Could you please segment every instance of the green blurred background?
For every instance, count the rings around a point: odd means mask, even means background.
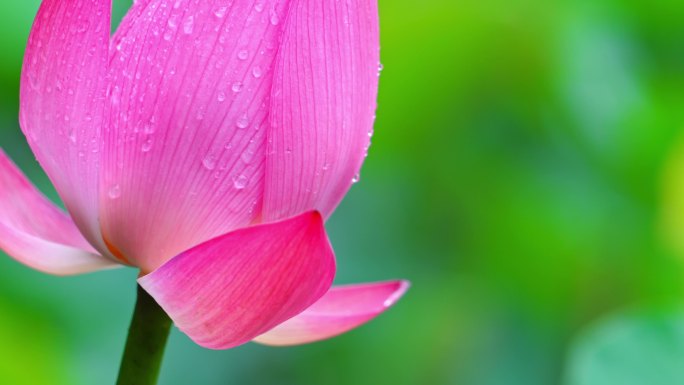
[[[178,331],[172,333],[160,384],[334,384],[575,385],[684,384],[684,268],[684,151],[684,5],[681,1],[637,2],[621,1],[381,0],[383,70],[376,133],[363,175],[328,224],[339,262],[339,283],[405,278],[414,282],[411,291],[393,309],[362,328],[330,341],[293,348],[272,348],[251,344],[227,351],[203,350]],[[4,256],[0,257],[0,384],[88,385],[114,383],[134,299],[136,271],[124,269],[68,278],[51,277],[28,269]],[[23,49],[39,0],[5,1],[0,19],[0,144],[42,190],[56,200],[56,195],[28,149],[17,122],[19,76]],[[120,18],[129,4],[116,0],[116,13]]]

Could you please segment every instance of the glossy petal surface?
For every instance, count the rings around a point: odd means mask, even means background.
[[[357,0],[344,1],[330,0],[299,0],[292,2],[287,18],[276,65],[272,94],[264,202],[264,219],[268,221],[288,217],[307,210],[319,210],[326,217],[330,215],[347,191],[358,173],[369,145],[374,117],[378,82],[379,42],[377,5],[375,1]]]
[[[335,272],[334,255],[327,239],[320,214],[313,212],[280,222],[243,229],[213,239],[175,257],[155,271],[139,279],[141,286],[152,295],[180,329],[201,346],[216,349],[225,349],[245,343],[306,309],[317,300],[330,288]]]
[[[69,216],[52,203],[38,191],[0,149],[0,210],[0,248],[20,262],[43,272],[59,275],[77,274],[114,266],[112,261],[98,255],[83,237]]]
[[[409,286],[408,281],[395,281],[334,287],[313,305],[298,315],[277,326],[273,329],[258,337],[253,341],[265,344],[280,346],[303,344],[330,338],[355,328],[371,320],[389,308],[405,293]]]
[[[21,127],[36,157],[52,181],[79,228],[92,243],[103,249],[97,221],[98,187],[101,147],[101,128],[107,123],[102,120],[106,90],[106,72],[108,56],[111,0],[44,0],[36,17],[28,42],[21,79],[20,116]]]
[[[256,222],[260,213],[263,192],[265,135],[274,59],[287,1],[264,1],[257,3],[245,1],[151,0],[133,6],[113,41],[111,57],[111,94],[108,115],[112,122],[105,136],[106,154],[101,194],[103,232],[110,243],[115,245],[126,258],[150,272],[175,255],[209,239]]]

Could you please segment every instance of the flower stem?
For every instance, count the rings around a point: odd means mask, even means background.
[[[127,339],[126,345],[119,372],[117,385],[155,385],[157,381],[166,343],[172,322],[164,311],[149,294],[138,285],[137,290],[137,300]]]

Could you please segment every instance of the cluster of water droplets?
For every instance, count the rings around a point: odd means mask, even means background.
[[[151,23],[150,34],[166,41],[188,35],[194,35],[199,39],[199,30],[207,28],[204,23],[199,23],[200,15],[183,15],[180,11],[172,11],[162,25]],[[250,62],[255,55],[264,54],[263,49],[253,51],[251,43],[245,42],[244,46],[235,50],[232,57],[247,66],[242,76],[258,79],[262,78],[270,69],[268,65]],[[253,91],[247,78],[227,82],[212,93],[214,102],[228,106],[231,100],[241,93]],[[154,132],[155,122],[137,122],[129,127],[135,127],[135,135],[141,135],[137,141],[141,153],[150,153],[154,147]],[[201,158],[201,166],[219,180],[226,171],[220,151],[211,150],[207,155]],[[254,12],[262,14],[263,23],[277,26],[281,21],[277,8],[281,5],[270,5],[262,0],[257,0],[253,7]],[[234,127],[241,130],[251,127],[255,130],[259,130],[258,117],[249,111],[238,113],[231,113]],[[249,177],[243,174],[230,176],[226,174],[226,181],[238,190],[245,189],[249,182]],[[216,19],[225,19],[231,11],[231,3],[218,5],[208,10]],[[108,91],[109,102],[115,105],[120,104],[122,88],[114,84]],[[255,150],[250,139],[250,145],[240,153],[240,160],[245,164],[249,164],[255,156]],[[209,105],[195,108],[195,118],[202,121],[212,111]],[[120,53],[120,58],[123,62],[127,45],[132,48],[134,42],[121,40],[114,48]],[[118,199],[121,195],[121,188],[119,184],[113,184],[106,193],[110,199]],[[166,77],[174,76],[177,70],[174,66],[159,70]],[[223,45],[231,36],[223,31],[218,37],[218,42]],[[228,60],[216,60],[215,68],[227,68]],[[276,42],[265,42],[265,50],[276,50]],[[176,0],[172,7],[176,10],[183,4],[183,0]],[[140,74],[136,73],[131,75],[140,82]],[[162,3],[160,7],[171,7],[170,3]],[[223,149],[233,148],[228,142]],[[218,32],[221,27],[217,26],[214,31]],[[179,75],[182,68],[178,67]],[[151,56],[148,61],[155,59]],[[268,108],[265,104],[261,108]],[[154,17],[150,14],[150,20]]]

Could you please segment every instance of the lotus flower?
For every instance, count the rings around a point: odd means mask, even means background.
[[[371,137],[378,81],[379,50],[377,5],[371,0],[176,0],[137,0],[110,38],[111,0],[43,0],[30,35],[21,79],[20,124],[33,152],[54,185],[69,215],[45,198],[0,150],[0,247],[18,261],[43,272],[60,275],[79,274],[126,264],[140,269],[139,282],[184,333],[204,348],[226,349],[253,340],[267,344],[291,345],[329,338],[367,322],[393,304],[409,286],[404,280],[332,288],[336,262],[323,225],[357,177]]]

